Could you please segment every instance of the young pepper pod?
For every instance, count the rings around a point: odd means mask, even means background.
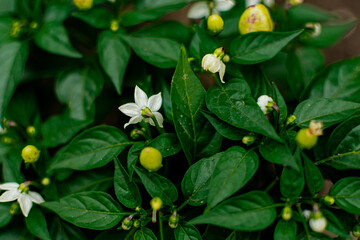
[[[253,32],[266,31],[273,31],[274,26],[273,21],[267,8],[262,4],[257,4],[252,6],[251,6],[246,9],[241,16],[238,25],[239,31],[241,34],[245,34]]]

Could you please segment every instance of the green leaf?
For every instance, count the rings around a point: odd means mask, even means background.
[[[348,239],[349,236],[349,232],[344,228],[343,224],[347,224],[345,222],[344,223],[342,218],[341,221],[342,219],[341,223],[339,220],[333,213],[326,209],[322,209],[321,211],[325,218],[326,218],[328,225],[327,224],[326,230],[340,236],[341,238]]]
[[[317,99],[312,99],[306,100],[300,103],[296,108],[294,112],[296,119],[297,125],[304,128],[309,126],[310,121],[314,120],[323,122],[324,129],[342,121],[350,116],[360,109],[360,104],[340,100],[321,98]]]
[[[302,92],[312,79],[315,74],[324,66],[324,58],[321,52],[317,49],[309,47],[305,47],[303,48],[298,48],[290,52],[287,57],[286,66],[288,70],[289,76],[287,79],[290,87],[293,93],[299,98]]]
[[[148,145],[154,148],[155,148],[161,152],[162,157],[167,157],[175,154],[181,151],[181,145],[176,135],[177,134],[169,133],[165,133],[160,135],[153,140]]]
[[[274,240],[281,240],[296,239],[297,226],[296,222],[292,219],[288,221],[282,219],[280,220],[279,220],[276,226],[274,234]]]
[[[304,154],[302,154],[302,156],[304,163],[304,170],[306,182],[308,188],[310,193],[313,195],[314,195],[319,192],[322,188],[324,183],[323,177],[320,171],[316,165]]]
[[[54,147],[67,142],[73,137],[81,130],[88,126],[88,125],[94,121],[92,119],[86,120],[80,120],[71,118],[68,113],[58,115],[54,116],[46,120],[41,127],[41,131],[43,138],[42,144],[46,147]]]
[[[1,1],[0,4],[0,14],[2,14],[15,11],[16,7],[16,1],[14,0],[8,0],[6,1]]]
[[[92,8],[92,9],[85,11],[78,11],[72,12],[72,16],[81,20],[93,27],[101,29],[104,29],[110,27],[110,23],[112,19],[112,17],[110,13],[104,8]]]
[[[90,192],[84,192],[70,195],[59,200],[60,201],[46,202],[41,204],[41,206],[45,207],[59,215],[63,219],[79,227],[97,230],[103,230],[111,228],[118,224],[126,213],[122,212],[121,206],[109,195],[103,192],[92,191]]]
[[[141,201],[142,203],[141,196],[139,190],[137,186],[134,182],[130,182],[129,175],[121,164],[118,159],[115,159],[114,162],[115,166],[114,185],[115,193],[118,199],[122,204],[128,208],[136,208],[137,206],[141,206]]]
[[[210,183],[216,164],[223,154],[222,152],[214,155],[208,158],[201,159],[190,167],[185,174],[182,181],[181,185],[182,191],[184,195],[187,200],[189,205],[196,206],[204,205],[207,201],[208,195],[210,188]]]
[[[263,62],[272,58],[284,47],[292,40],[298,36],[303,30],[288,32],[259,32],[251,33],[235,38],[231,44],[230,51],[232,55],[231,60],[239,64],[254,64],[258,63]]]
[[[67,19],[70,14],[71,8],[71,2],[67,1],[49,1],[45,10],[44,17],[44,19],[43,17],[44,22],[56,22],[61,23]]]
[[[271,139],[267,139],[259,145],[259,151],[263,158],[268,161],[271,162],[282,165],[288,166],[292,168],[297,171],[299,171],[299,167],[291,151],[288,146],[282,143],[280,143]]]
[[[129,177],[130,181],[132,181],[132,177],[135,170],[135,167],[141,151],[145,146],[145,143],[143,142],[136,142],[130,149],[128,153],[127,162],[127,168],[129,173]]]
[[[30,212],[28,216],[25,219],[26,226],[29,231],[36,236],[43,240],[45,240],[52,239],[47,228],[47,224],[44,215],[41,210],[36,207],[33,207]]]
[[[28,46],[25,42],[8,42],[10,43],[1,44],[0,49],[0,59],[1,63],[0,68],[1,75],[0,76],[0,118],[3,119],[4,117],[5,111],[16,88],[20,81],[22,76],[29,51]]]
[[[147,191],[151,197],[159,197],[162,199],[163,203],[167,205],[172,206],[172,203],[177,200],[178,196],[178,192],[176,188],[172,182],[166,178],[156,173],[149,172],[143,168],[135,167],[135,171],[139,176]]]
[[[359,215],[360,213],[360,177],[348,177],[342,179],[335,183],[331,190],[330,195],[334,197],[336,205],[348,212],[351,213]]]
[[[272,84],[274,90],[273,97],[274,100],[278,106],[280,111],[279,116],[279,121],[278,121],[281,125],[287,118],[287,114],[288,112],[286,103],[282,95],[274,82]]]
[[[310,4],[304,3],[296,6],[292,7],[288,10],[288,14],[291,20],[297,22],[298,24],[303,26],[305,23],[312,22],[322,22],[327,21],[334,20],[337,18],[336,14],[322,9]]]
[[[301,194],[305,184],[305,180],[299,152],[298,148],[294,156],[297,162],[297,164],[299,168],[299,170],[294,170],[293,168],[287,167],[284,168],[280,179],[280,190],[282,195],[287,198],[293,198],[297,197]]]
[[[186,222],[180,222],[177,228],[174,229],[175,240],[202,240],[201,234],[200,233],[196,227]]]
[[[7,18],[3,17],[1,18],[0,19],[0,43],[3,44],[13,41],[12,37],[11,36],[12,22],[15,21],[11,18]],[[0,15],[1,13],[1,8],[0,10]]]
[[[234,141],[241,140],[242,140],[242,138],[248,134],[248,132],[244,130],[234,127],[227,123],[219,119],[216,115],[212,114],[209,112],[205,111],[201,111],[201,112],[212,125],[216,130],[218,132],[224,137]]]
[[[21,168],[23,161],[20,154],[21,150],[22,149],[15,148],[11,150],[10,150],[7,157],[4,160],[2,164],[2,177],[5,183],[6,182],[16,182],[20,183],[25,181],[25,179],[21,171]]]
[[[56,85],[56,93],[58,98],[62,103],[67,104],[70,111],[69,116],[74,119],[83,120],[87,120],[88,118],[89,112],[96,98],[100,93],[102,89],[103,84],[103,80],[101,76],[97,71],[92,69],[90,67],[82,69],[77,69],[66,71],[59,75]]]
[[[123,151],[127,146],[133,144],[133,143],[129,141],[126,135],[118,129],[110,126],[103,125],[94,127],[83,132],[76,137],[67,145],[58,152],[50,166],[48,171],[52,171],[56,169],[62,169],[87,170],[104,166]]]
[[[44,24],[40,30],[35,34],[34,39],[36,44],[42,49],[51,53],[69,57],[74,58],[80,58],[83,56],[79,52],[72,47],[68,34],[65,28],[61,23],[55,22],[49,22]]]
[[[149,229],[145,227],[142,227],[142,228],[135,232],[134,239],[135,240],[157,240],[157,239],[153,232]]]
[[[250,96],[251,92],[246,82],[243,80],[237,79],[239,80],[227,82],[226,84],[216,87],[212,87],[207,91],[206,98],[206,104],[210,111],[222,120],[236,127],[259,133],[281,142],[282,141],[257,104]]]
[[[196,30],[195,34],[194,34],[190,44],[189,50],[189,54],[194,57],[200,60],[204,57],[203,56],[209,53],[213,53],[215,49],[219,48],[221,46],[219,42],[208,34],[207,29],[204,25],[200,26],[195,26]]]
[[[239,146],[233,146],[225,151],[216,164],[210,184],[210,188],[208,198],[208,208],[212,208],[220,202],[233,194],[242,188],[252,177],[256,173],[259,163],[258,157],[255,152],[251,151],[247,151]]]
[[[360,57],[352,59],[344,60],[330,65],[316,75],[309,85],[307,87],[303,94],[303,98],[307,97],[310,98],[317,98],[322,97],[329,98],[333,98],[356,102],[360,102],[360,87],[358,83],[358,79],[360,78]]]
[[[203,126],[205,119],[201,113],[200,110],[204,108],[205,103],[204,99],[205,91],[198,79],[191,69],[186,52],[185,47],[181,46],[181,54],[173,77],[170,96],[171,96],[172,110],[172,114],[173,116],[175,129],[181,144],[186,157],[189,163],[194,162],[197,154],[198,149],[197,145],[201,128]]]
[[[98,41],[98,45],[99,59],[102,66],[104,70],[110,78],[115,87],[116,90],[120,95],[122,91],[123,78],[125,74],[126,70],[130,57],[130,50],[128,46],[121,41],[119,36],[109,31],[105,31],[99,36]]]
[[[270,196],[264,192],[258,191],[253,191],[227,200],[208,212],[193,219],[188,223],[193,224],[210,224],[230,229],[249,231],[254,231],[264,229],[271,225],[276,217],[276,212],[275,208],[276,206]]]
[[[69,224],[61,220],[57,217],[55,217],[51,224],[50,229],[50,233],[52,237],[53,240],[69,240],[73,239],[80,240],[87,240],[86,236],[82,233],[80,229],[71,224]]]
[[[13,217],[12,213],[11,215],[10,212],[10,204],[6,204],[2,203],[1,205],[0,203],[0,228],[4,227],[9,224]]]
[[[179,58],[179,53],[180,45],[178,42],[168,39],[164,38],[148,37],[137,37],[123,36],[123,39],[133,48],[137,55],[145,61],[159,68],[171,68],[175,67]]]
[[[197,158],[200,158],[212,156],[220,150],[222,142],[222,137],[214,128],[210,123],[206,121],[203,125],[201,129],[197,143]]]

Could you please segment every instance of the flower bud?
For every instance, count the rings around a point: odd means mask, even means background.
[[[274,25],[269,12],[267,8],[262,4],[258,4],[251,6],[246,9],[241,16],[239,22],[238,27],[241,34],[246,34],[251,32],[266,31],[273,31],[273,25]]]
[[[14,142],[12,138],[5,136],[4,135],[1,139],[1,142],[5,144],[12,144]]]
[[[139,137],[143,135],[143,132],[140,130],[135,128],[135,129],[132,130],[130,134],[130,137],[135,140],[139,138]]]
[[[305,26],[308,31],[309,36],[314,37],[316,37],[320,35],[322,31],[322,25],[319,23],[307,23],[306,26]]]
[[[163,165],[162,164],[162,156],[160,151],[152,147],[147,147],[143,149],[140,154],[140,162],[142,166],[150,172],[156,171],[160,169]]]
[[[160,209],[162,207],[163,203],[164,202],[160,199],[162,198],[156,197],[154,197],[150,202],[151,208],[156,211]]]
[[[14,215],[18,212],[19,208],[19,203],[17,202],[15,202],[11,204],[10,209],[9,211],[11,215]]]
[[[291,4],[293,6],[298,5],[304,2],[302,1],[304,0],[287,0],[287,2]]]
[[[230,61],[230,56],[226,54],[225,56],[224,54],[223,61],[224,62],[226,63]]]
[[[323,198],[324,203],[328,205],[329,206],[333,205],[335,202],[335,201],[334,197],[327,195],[324,197]]]
[[[352,232],[353,236],[359,238],[360,238],[360,224],[359,226],[358,224],[354,226]]]
[[[38,150],[35,146],[31,145],[27,145],[27,146],[23,148],[21,155],[25,163],[34,163],[39,159],[40,155],[40,150]]]
[[[123,230],[130,230],[133,225],[133,220],[132,222],[133,215],[131,215],[129,216],[122,221],[122,226],[121,226]]]
[[[207,24],[208,30],[213,34],[217,34],[221,32],[223,30],[224,26],[224,22],[222,18],[218,15],[217,14],[213,14],[208,17]]]
[[[306,219],[307,221],[309,219],[311,215],[311,211],[307,209],[305,209],[305,211],[304,209],[302,213],[303,215]]]
[[[133,226],[136,228],[139,228],[141,226],[141,222],[138,220],[134,220]]]
[[[270,97],[266,95],[263,95],[259,97],[257,101],[258,106],[259,106],[265,115],[273,111],[274,110],[273,107],[275,104],[274,100]]]
[[[317,212],[319,213],[315,214],[310,218],[309,223],[310,228],[315,232],[319,232],[319,233],[323,232],[326,228],[327,226],[327,222],[326,218],[322,216],[321,212]]]
[[[294,115],[290,115],[287,119],[286,125],[288,125],[286,126],[294,124],[296,120],[296,116]]]
[[[111,23],[110,27],[111,31],[116,32],[119,28],[119,22],[116,20],[112,20]]]
[[[38,27],[39,26],[37,22],[33,21],[34,22],[31,22],[29,27],[34,30],[36,30]]]
[[[282,212],[282,216],[283,220],[288,221],[292,218],[292,210],[290,206],[287,206],[283,208]]]
[[[242,142],[246,145],[250,145],[255,142],[256,138],[256,137],[252,135],[247,135],[249,136],[245,136],[242,138]]]
[[[179,221],[179,216],[176,211],[169,217],[169,226],[174,229],[177,228]]]
[[[87,10],[91,8],[92,8],[93,4],[93,0],[73,0],[74,5],[80,10]]]
[[[33,126],[28,126],[26,129],[27,134],[30,136],[35,136],[36,134],[36,128]]]
[[[44,186],[48,186],[50,183],[51,182],[49,178],[47,177],[46,177],[41,180],[41,184]]]

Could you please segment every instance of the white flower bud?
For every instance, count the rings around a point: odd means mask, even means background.
[[[272,108],[272,104],[273,106],[274,102],[272,98],[266,95],[263,95],[258,98],[257,103],[263,112],[265,114],[266,114],[270,113],[273,109]]]
[[[305,209],[305,211],[304,209],[302,213],[303,215],[306,219],[307,221],[309,219],[311,215],[311,211],[307,209]]]
[[[319,232],[319,233],[324,231],[325,230],[327,226],[327,222],[326,218],[322,217],[318,218],[311,218],[309,221],[309,225],[311,229],[315,232]]]

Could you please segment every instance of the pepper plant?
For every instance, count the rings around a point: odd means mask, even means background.
[[[306,239],[346,239],[360,237],[360,110],[360,57],[327,64],[321,51],[340,41],[356,24],[356,19],[347,19],[299,0],[275,1],[213,0],[203,1],[181,0],[9,0],[0,2],[0,167],[0,239],[106,239],[165,240]]]

